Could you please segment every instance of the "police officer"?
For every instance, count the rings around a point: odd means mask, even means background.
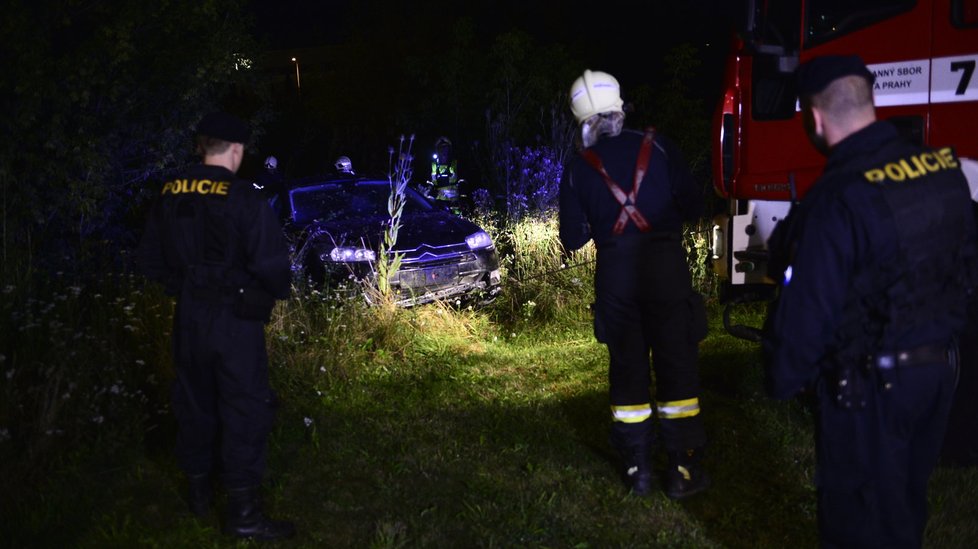
[[[874,77],[858,56],[825,56],[808,61],[797,69],[796,80],[807,131],[813,144],[829,157],[819,179],[772,235],[771,246],[786,267],[779,295],[766,322],[763,344],[768,391],[780,400],[807,392],[815,400],[818,516],[820,539],[826,547],[921,547],[926,520],[927,482],[938,459],[954,388],[955,366],[948,358],[953,339],[965,324],[966,294],[974,284],[975,222],[968,188],[952,148],[927,149],[903,139],[891,123],[876,120],[872,94]]]
[[[204,161],[165,183],[151,211],[136,257],[147,277],[162,283],[168,294],[177,296],[173,330],[173,349],[176,377],[172,387],[172,406],[178,425],[176,452],[179,465],[186,474],[190,484],[189,502],[192,513],[206,518],[213,502],[212,475],[218,472],[229,497],[224,532],[237,537],[270,540],[294,535],[292,523],[271,520],[263,514],[258,493],[266,465],[266,443],[273,423],[276,398],[270,386],[264,328],[276,299],[286,299],[290,292],[290,261],[282,230],[271,209],[251,183],[236,177],[251,130],[245,122],[227,113],[216,112],[203,117],[197,128],[196,145]]]
[[[683,223],[697,219],[703,211],[703,196],[673,143],[651,129],[643,132],[623,129],[624,115],[618,81],[608,73],[586,70],[570,87],[570,108],[580,126],[580,151],[565,166],[560,185],[559,236],[566,251],[577,250],[593,239],[598,252],[595,278],[594,331],[597,340],[606,344],[610,355],[609,382],[611,413],[611,442],[622,458],[623,481],[634,494],[650,495],[654,485],[651,461],[655,435],[655,415],[668,457],[663,487],[668,498],[679,499],[704,491],[710,482],[701,464],[706,437],[700,413],[698,368],[698,343],[706,336],[706,317],[702,297],[692,289],[686,250],[682,241]],[[656,384],[654,408],[651,394],[650,349]]]

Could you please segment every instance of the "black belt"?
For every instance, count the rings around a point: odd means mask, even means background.
[[[925,345],[910,349],[873,355],[869,361],[870,365],[882,370],[887,370],[895,368],[937,364],[948,364],[950,360],[948,345]]]
[[[234,304],[241,289],[225,287],[226,288],[202,287],[197,286],[190,289],[190,295],[197,300],[209,303],[220,304]]]
[[[682,242],[682,233],[678,232],[653,231],[645,233],[629,233],[612,237],[600,243],[595,242],[598,249],[606,249],[621,246],[637,245],[645,243],[668,242]]]

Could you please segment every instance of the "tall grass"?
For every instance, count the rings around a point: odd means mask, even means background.
[[[593,278],[596,255],[594,247],[590,243],[580,250],[565,256],[557,234],[556,218],[539,216],[507,225],[501,230],[497,229],[494,238],[501,255],[501,264],[505,277],[506,290],[493,308],[494,318],[504,326],[543,329],[558,328],[579,325],[589,314],[589,305],[593,300]]]
[[[282,402],[270,448],[265,497],[270,514],[295,519],[300,532],[292,547],[816,547],[811,416],[800,404],[773,402],[764,397],[756,346],[723,334],[716,309],[711,316],[711,333],[701,346],[702,402],[710,442],[706,462],[715,484],[706,494],[678,504],[658,494],[648,498],[627,497],[615,472],[613,453],[607,443],[607,351],[592,338],[588,304],[592,301],[593,251],[590,247],[562,259],[553,220],[528,218],[514,225],[485,224],[502,252],[505,290],[487,309],[440,303],[408,309],[366,306],[363,299],[297,288],[292,298],[277,305],[267,329],[273,384]],[[54,275],[30,286],[1,285],[0,384],[0,516],[3,522],[0,547],[228,547],[240,545],[220,534],[218,515],[198,521],[185,510],[182,477],[171,454],[174,425],[168,410],[170,299],[128,274],[81,282]],[[975,469],[940,469],[932,485],[933,516],[928,530],[927,547],[970,547],[978,532],[972,512],[978,502]],[[747,307],[741,321],[759,325],[764,309]]]

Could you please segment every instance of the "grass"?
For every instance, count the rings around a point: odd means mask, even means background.
[[[365,306],[358,301],[302,292],[278,306],[267,330],[274,385],[283,403],[271,441],[265,497],[269,514],[297,522],[298,538],[280,545],[296,547],[652,547],[701,548],[816,547],[811,418],[799,403],[771,401],[764,396],[756,346],[724,334],[717,309],[712,309],[710,334],[701,347],[702,402],[710,443],[705,463],[715,483],[706,494],[678,503],[662,495],[636,499],[624,493],[607,439],[606,349],[593,340],[588,312],[592,251],[569,259],[579,267],[557,271],[552,226],[494,235],[505,253],[507,289],[491,307],[479,310],[438,304],[408,310]],[[5,289],[0,386],[0,428],[2,547],[230,547],[255,545],[221,536],[218,515],[198,521],[185,510],[183,481],[172,456],[174,425],[167,406],[169,302],[137,279],[123,276],[75,291],[63,280]],[[978,472],[970,469],[939,469],[932,482],[928,547],[969,547],[978,536],[973,511],[978,503]],[[748,306],[740,321],[759,326],[763,309]]]

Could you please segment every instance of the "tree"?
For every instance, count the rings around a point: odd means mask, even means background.
[[[171,0],[162,2],[39,0],[29,3],[9,2],[0,23],[0,54],[4,70],[0,72],[0,115],[7,137],[0,144],[0,254],[6,276],[19,264],[24,275],[39,262],[64,269],[90,253],[108,250],[113,257],[118,248],[130,242],[139,207],[150,194],[150,184],[191,159],[191,130],[203,112],[221,106],[241,111],[252,107],[249,64],[257,52],[243,13],[244,0]],[[254,112],[237,112],[250,117]]]
[[[636,111],[629,115],[629,124],[638,128],[652,125],[675,141],[694,174],[704,180],[708,175],[710,152],[710,119],[700,99],[692,92],[690,84],[696,76],[701,64],[697,48],[688,43],[682,43],[669,50],[664,59],[665,68],[661,84],[652,89],[645,86],[637,89],[630,95]]]

